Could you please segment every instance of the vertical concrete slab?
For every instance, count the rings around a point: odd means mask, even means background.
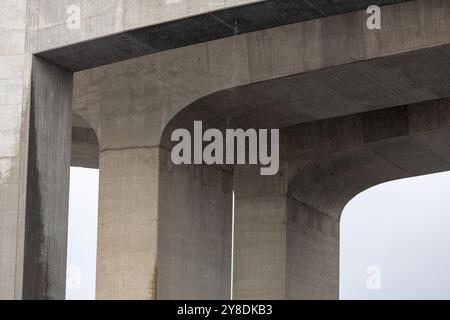
[[[311,299],[339,299],[339,221],[322,213],[317,210],[299,202],[289,197],[288,204],[287,237],[286,250],[286,299],[298,299],[302,300]]]
[[[235,222],[233,286],[233,299],[339,299],[339,221],[304,205],[289,197],[287,189],[289,180],[286,173],[286,167],[273,177],[259,176],[258,169],[238,166],[235,170],[234,182],[235,192]]]
[[[68,214],[69,181],[71,150],[71,111],[73,74],[39,58],[33,57],[28,158],[26,202],[25,233],[23,281],[23,299],[64,299],[65,295]]]
[[[234,183],[235,192],[234,245],[233,294],[233,299],[285,299],[285,292],[286,246],[286,222],[287,212],[286,179],[281,170],[277,176],[259,176],[259,168],[238,166],[235,168]]]
[[[211,166],[195,165],[177,166],[169,164],[170,159],[162,158],[166,165],[161,171],[161,177],[159,211],[157,293],[157,299],[230,299],[231,293],[231,264],[232,202],[232,172],[224,169]]]
[[[96,291],[96,299],[155,299],[156,293],[156,258],[158,211],[158,183],[159,147],[129,147],[127,148],[109,148],[100,150],[100,171],[97,266]]]

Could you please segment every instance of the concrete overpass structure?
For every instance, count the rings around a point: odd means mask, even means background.
[[[450,169],[450,3],[445,0],[298,1],[196,0],[172,1],[123,0],[105,1],[3,0],[0,6],[0,214],[0,297],[8,299],[64,299],[65,285],[69,165],[100,168],[97,280],[97,298],[178,299],[229,299],[231,291],[232,190],[236,193],[233,271],[233,298],[312,299],[338,299],[339,219],[344,205],[357,193],[385,181]],[[256,166],[173,165],[170,160],[170,134],[174,128],[191,127],[194,119],[214,128],[281,128],[281,168],[277,176],[260,176]],[[372,4],[382,5],[382,29],[368,30],[366,7]],[[81,29],[66,28],[67,7],[73,4],[81,6]]]

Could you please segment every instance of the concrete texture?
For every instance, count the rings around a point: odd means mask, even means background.
[[[259,171],[254,168],[242,168],[238,166],[235,170],[234,180],[235,196],[235,211],[233,293],[233,299],[284,299],[286,278],[286,227],[287,195],[286,190],[288,182],[283,166],[278,175],[273,177],[263,177],[259,175]]]
[[[231,258],[232,206],[232,171],[226,170],[212,166],[183,166],[179,167],[171,165],[170,155],[163,155],[161,163],[161,169],[159,184],[160,189],[158,215],[157,293],[156,298],[161,299],[229,299],[231,295]]]
[[[35,23],[35,30],[30,30],[33,40],[33,52],[43,52],[52,49],[89,40],[103,37],[139,28],[158,24],[198,15],[204,13],[260,2],[262,0],[186,0],[178,1],[156,0],[152,1],[144,0],[62,0],[55,2],[51,0],[28,0],[30,17]],[[69,29],[65,26],[69,15],[66,10],[72,5],[78,5],[81,10],[81,20],[80,29]]]
[[[160,24],[123,32],[99,39],[78,43],[68,46],[47,51],[39,55],[50,61],[73,71],[77,71],[108,64],[162,51],[251,32],[281,26],[343,13],[365,9],[370,5],[377,5],[381,6],[404,2],[409,0],[356,0],[349,2],[316,1],[298,0],[267,0],[245,5],[225,8],[221,10],[174,20]]]
[[[71,118],[72,84],[73,74],[35,56],[33,60],[32,81],[32,91],[30,112],[29,151],[28,158],[26,208],[23,283],[23,291],[22,298],[27,299],[64,299],[65,295],[67,238],[68,218],[68,202],[71,142]]]
[[[99,208],[98,222],[96,299],[154,299],[156,294],[156,257],[158,230],[158,217],[157,213],[158,199],[158,162],[159,152],[158,148],[120,148],[100,149]],[[103,140],[100,136],[100,147]]]

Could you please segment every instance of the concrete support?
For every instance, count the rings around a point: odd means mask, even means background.
[[[157,211],[158,197],[158,168],[159,148],[148,148],[102,149],[100,153],[99,210],[98,225],[96,299],[154,299],[156,295],[156,256],[158,217]]]
[[[235,222],[234,240],[233,299],[284,299],[285,295],[286,265],[286,230],[287,208],[287,179],[282,169],[277,176],[259,176],[259,168],[253,167],[244,167],[236,166],[234,178],[235,198]]]
[[[24,269],[23,273],[23,299],[64,299],[65,295],[68,210],[69,183],[71,148],[72,82],[73,77],[72,73],[51,64],[39,58],[33,58],[29,141],[26,205]]]
[[[231,264],[232,172],[226,169],[199,165],[173,166],[168,158],[163,156],[160,184],[158,256],[157,299],[229,299],[231,294]]]
[[[228,299],[230,295],[231,241],[231,186],[232,172],[218,168],[193,166],[181,167],[172,167],[169,163],[159,171],[159,158],[166,159],[165,153],[160,147],[146,148],[114,149],[103,149],[100,153],[100,189],[96,299]]]
[[[338,221],[300,203],[288,196],[287,190],[288,178],[285,170],[280,171],[279,175],[274,177],[259,176],[258,168],[240,167],[235,168],[235,209],[234,274],[233,299],[339,299],[339,225]]]
[[[286,299],[339,299],[339,221],[331,217],[324,214],[317,210],[299,202],[293,198],[289,198],[288,203],[288,213],[286,237]]]

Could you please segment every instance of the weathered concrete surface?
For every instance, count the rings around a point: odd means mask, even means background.
[[[72,59],[78,60],[73,53],[85,54],[79,49],[102,50],[96,43],[87,41],[107,36],[107,41],[99,42],[111,52],[103,51],[106,61],[116,54],[131,58],[132,52],[146,51],[148,53],[171,48],[175,42],[185,46],[195,43],[207,41],[242,33],[284,25],[367,8],[371,4],[388,5],[412,0],[354,0],[347,2],[294,0],[180,0],[171,1],[163,0],[148,1],[144,0],[95,0],[60,1],[56,4],[50,0],[30,0],[32,19],[38,22],[33,33],[34,43],[32,52],[41,52],[73,44],[72,52],[62,50]],[[67,29],[66,23],[70,15],[67,9],[76,4],[81,10],[81,21],[79,29]],[[89,61],[96,57],[83,56]],[[59,54],[58,60],[63,58],[63,54]],[[121,36],[109,36],[121,33]],[[124,49],[128,46],[128,53]],[[77,45],[82,42],[86,44]]]
[[[52,0],[31,0],[29,5],[32,9],[32,19],[38,22],[36,29],[32,34],[35,41],[33,52],[40,52],[70,44],[84,41],[145,26],[152,25],[196,15],[207,12],[258,2],[260,0],[222,0],[218,1],[202,0],[189,0],[175,1],[157,0],[153,1],[143,0],[79,0],[75,1],[61,0],[56,2]],[[66,10],[72,5],[78,5],[81,9],[81,20],[80,29],[67,29],[66,22],[71,15]]]
[[[339,299],[339,221],[301,203],[290,197],[288,203],[288,211],[286,225],[286,274],[285,299],[299,299],[303,300],[308,299]]]
[[[122,32],[108,36],[78,43],[44,52],[38,55],[52,62],[73,71],[77,71],[91,68],[162,51],[228,37],[259,30],[267,29],[343,13],[365,9],[370,5],[386,5],[399,3],[412,0],[356,0],[337,3],[333,1],[283,0],[265,0],[242,6],[226,7],[222,10],[178,19],[159,24]],[[182,6],[183,1],[177,1],[178,8]],[[129,14],[126,10],[123,14]],[[90,23],[89,20],[82,23]],[[152,8],[156,10],[161,8]]]
[[[233,279],[233,299],[257,298],[262,299],[284,299],[285,294],[286,244],[286,227],[287,195],[286,190],[288,182],[283,165],[277,176],[271,177],[260,177],[258,168],[236,166],[234,178],[235,202],[234,256]]]
[[[23,224],[24,218],[22,204],[23,204],[24,194],[21,188],[23,173],[20,168],[25,163],[21,157],[21,134],[22,122],[25,127],[27,123],[23,106],[24,101],[23,97],[27,95],[27,83],[28,74],[25,70],[29,64],[28,58],[25,54],[26,23],[26,0],[5,0],[0,2],[0,299],[12,299],[21,297],[22,287],[23,243]]]
[[[23,299],[64,299],[65,295],[68,213],[69,182],[71,149],[72,85],[73,74],[35,56],[33,59],[29,141],[26,202],[23,292]]]
[[[157,225],[158,221],[157,211],[158,201],[158,167],[159,149],[150,147],[122,148],[103,148],[103,135],[99,134],[100,152],[99,208],[98,221],[96,299],[154,299],[156,294],[155,290],[156,282],[156,251],[158,231]]]
[[[158,218],[157,291],[156,299],[229,299],[231,294],[231,259],[232,207],[232,171],[226,170],[212,166],[198,165],[175,166],[171,163],[170,155],[165,154],[161,160],[161,170],[159,184],[160,188]]]

